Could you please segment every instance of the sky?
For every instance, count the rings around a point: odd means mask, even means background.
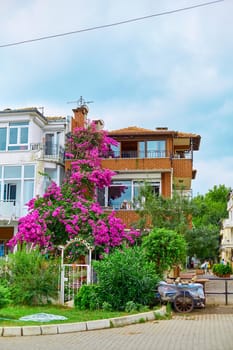
[[[201,136],[200,150],[194,153],[194,167],[198,171],[192,186],[194,195],[205,194],[215,186],[223,185],[233,188],[233,23],[233,0],[226,0],[199,7],[193,7],[207,2],[207,0],[40,0],[1,0],[0,43],[0,110],[7,108],[43,107],[45,115],[71,116],[81,96],[89,104],[89,119],[103,119],[106,131],[132,126],[153,129],[157,127],[167,127],[171,130],[197,134]],[[36,39],[40,39],[49,36],[54,38],[32,41],[15,45],[10,44]],[[120,22],[127,22],[120,25],[112,25]],[[61,35],[70,32],[74,34]]]

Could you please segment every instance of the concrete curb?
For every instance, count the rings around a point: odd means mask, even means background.
[[[159,316],[164,316],[166,313],[166,308],[164,305],[161,309],[137,314],[114,318],[82,322],[75,323],[53,324],[49,325],[49,324],[37,326],[8,327],[0,327],[0,336],[7,337],[26,336],[49,335],[68,333],[79,332],[93,330],[104,329],[114,327],[118,327],[127,325],[135,323],[143,322],[155,320]]]

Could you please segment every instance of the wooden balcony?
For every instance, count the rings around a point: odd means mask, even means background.
[[[108,158],[106,159],[102,159],[102,167],[117,171],[120,170],[143,170],[166,169],[170,169],[171,167],[171,160],[168,158]]]

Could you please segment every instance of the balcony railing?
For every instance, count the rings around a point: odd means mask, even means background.
[[[16,214],[16,202],[11,200],[0,200],[0,219],[8,219],[15,218]]]
[[[44,144],[40,143],[33,143],[30,145],[30,149],[33,151],[38,151],[39,153],[39,158],[42,159],[48,159],[56,161],[62,163],[64,163],[65,153],[64,148],[57,144],[53,144],[47,143]]]
[[[181,152],[177,153],[173,153],[163,150],[151,150],[146,152],[144,151],[129,150],[125,151],[114,151],[112,150],[103,158],[148,158],[152,159],[159,158],[181,159],[192,159],[192,152],[188,151]]]

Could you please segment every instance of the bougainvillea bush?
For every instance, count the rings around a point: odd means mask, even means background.
[[[77,128],[67,137],[66,148],[66,156],[70,163],[70,169],[67,173],[66,179],[60,187],[54,182],[52,182],[42,197],[33,198],[28,204],[28,214],[19,220],[18,233],[10,240],[9,244],[12,248],[19,243],[29,243],[32,247],[37,246],[44,250],[52,250],[57,246],[77,237],[84,239],[93,246],[108,252],[113,247],[120,246],[124,241],[132,245],[139,234],[136,230],[125,231],[125,226],[120,219],[116,217],[114,211],[107,215],[100,206],[97,201],[97,190],[110,185],[111,179],[114,174],[111,170],[101,168],[101,158],[107,155],[112,145],[116,144],[116,141],[107,136],[107,132],[97,130],[95,124],[91,123],[86,128]]]

